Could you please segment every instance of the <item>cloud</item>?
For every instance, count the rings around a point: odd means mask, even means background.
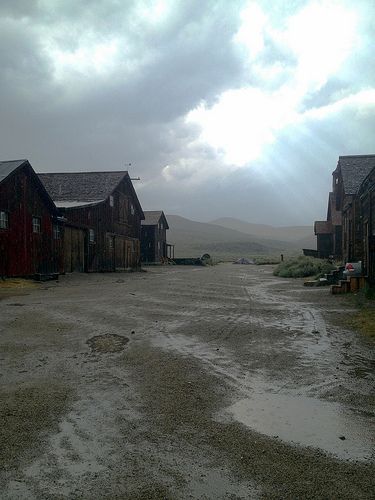
[[[199,219],[227,215],[263,222],[278,222],[282,210],[284,222],[306,222],[313,218],[317,203],[325,212],[331,172],[339,154],[373,152],[374,106],[375,75],[372,63],[372,43],[374,32],[370,2],[295,0],[290,2],[194,0],[121,1],[117,0],[3,0],[0,4],[1,79],[2,117],[0,124],[0,145],[3,159],[28,157],[37,170],[114,170],[132,162],[131,173],[142,177],[136,185],[145,208],[160,208]]]

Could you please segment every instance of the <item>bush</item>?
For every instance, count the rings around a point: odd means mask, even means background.
[[[300,257],[285,260],[285,261],[280,263],[275,269],[273,275],[287,278],[291,277],[295,278],[322,275],[326,274],[335,269],[335,266],[330,262],[326,260],[303,256],[298,256]]]

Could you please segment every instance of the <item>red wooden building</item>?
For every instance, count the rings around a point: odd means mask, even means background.
[[[58,210],[30,164],[27,160],[0,161],[0,276],[29,276],[53,274],[58,273],[62,266],[62,221]]]
[[[80,271],[95,272],[123,270],[138,267],[140,263],[140,248],[141,222],[144,218],[143,212],[129,175],[127,171],[116,171],[112,172],[92,172],[39,174],[40,179],[48,192],[66,219],[64,237],[64,272]]]

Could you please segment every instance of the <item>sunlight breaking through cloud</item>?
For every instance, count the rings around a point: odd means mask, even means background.
[[[220,95],[216,103],[210,106],[203,102],[186,116],[186,123],[199,125],[201,129],[199,140],[210,145],[223,157],[226,163],[243,166],[260,157],[265,147],[275,141],[279,131],[293,123],[299,122],[304,117],[300,110],[303,100],[321,89],[338,70],[354,49],[356,41],[357,16],[353,11],[335,2],[318,2],[310,3],[288,19],[284,27],[274,26],[257,3],[251,2],[242,13],[242,23],[234,39],[234,43],[244,46],[257,76],[264,80],[273,79],[285,73],[285,77],[275,91],[269,91],[262,85],[250,84],[239,89],[227,90]],[[267,63],[261,59],[266,47],[266,41],[270,41],[291,58],[295,67],[292,73],[278,62]]]

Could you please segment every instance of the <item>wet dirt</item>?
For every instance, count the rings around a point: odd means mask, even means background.
[[[271,266],[234,266],[229,264],[210,267],[155,267],[144,273],[65,276],[48,287],[32,289],[21,300],[24,307],[12,307],[16,302],[9,289],[0,304],[0,403],[5,412],[0,435],[0,496],[5,499],[80,498],[162,499],[335,498],[372,498],[375,487],[374,427],[375,413],[375,344],[341,324],[345,298],[330,296],[327,289],[304,289],[301,280],[281,280],[272,276]],[[33,414],[40,424],[33,423]]]
[[[114,353],[121,352],[129,341],[129,338],[114,334],[107,334],[105,335],[99,335],[91,338],[87,340],[87,343],[93,352],[100,353]]]

